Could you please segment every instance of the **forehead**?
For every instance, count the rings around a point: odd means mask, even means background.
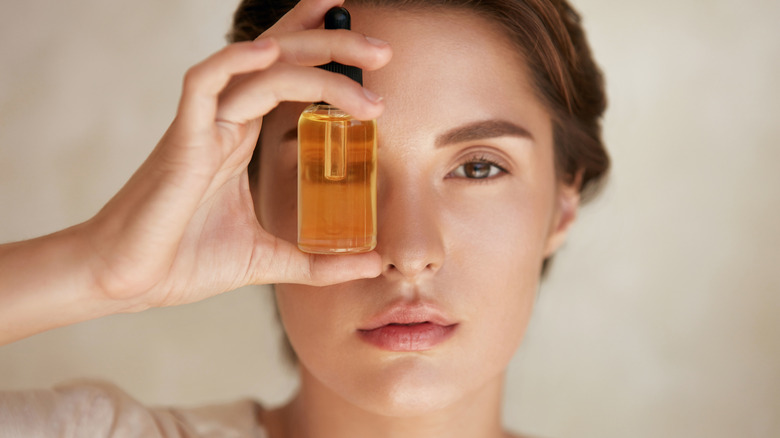
[[[548,111],[536,96],[523,55],[499,25],[475,13],[459,8],[432,7],[401,9],[348,4],[352,19],[352,30],[390,42],[394,55],[389,64],[376,71],[364,71],[364,85],[385,98],[386,109],[379,120],[379,146],[395,143],[393,149],[401,153],[412,153],[423,144],[432,144],[437,134],[480,120],[500,119],[514,122],[526,128],[538,143],[552,143],[552,129]],[[287,102],[281,105],[264,119],[263,148],[295,138],[297,120],[306,103]]]
[[[386,109],[382,129],[392,128],[393,124],[410,122],[421,132],[434,133],[444,118],[448,118],[453,126],[478,119],[503,118],[515,118],[527,124],[535,120],[548,118],[545,108],[536,96],[524,58],[500,25],[471,11],[458,8],[431,8],[395,9],[364,6],[350,6],[354,31],[391,42],[394,56],[388,65],[379,70],[364,73],[365,86],[386,98]],[[404,120],[403,114],[409,114],[413,120]],[[408,125],[399,131],[410,133]],[[426,127],[426,123],[438,125]]]

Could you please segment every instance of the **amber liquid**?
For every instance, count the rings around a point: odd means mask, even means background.
[[[370,251],[376,246],[376,122],[356,120],[337,108],[326,104],[313,104],[304,111],[299,119],[298,132],[299,149],[298,160],[298,246],[303,251],[311,253],[354,253]]]

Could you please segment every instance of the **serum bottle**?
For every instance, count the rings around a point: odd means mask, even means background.
[[[303,252],[324,254],[341,253],[358,253],[372,250],[376,245],[376,158],[377,141],[375,120],[364,121],[358,120],[336,107],[324,102],[309,105],[300,116],[298,128],[298,246]],[[350,15],[344,7],[334,7],[325,14],[325,29],[350,29]],[[320,67],[326,70],[346,75],[362,85],[362,72],[359,68],[332,62]]]

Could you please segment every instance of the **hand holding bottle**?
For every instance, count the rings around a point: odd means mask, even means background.
[[[326,11],[340,0],[303,1],[256,41],[232,44],[187,71],[177,116],[152,153],[121,190],[95,217],[74,227],[38,239],[0,246],[0,343],[7,343],[40,331],[112,313],[193,302],[248,284],[290,282],[323,285],[379,275],[382,265],[376,253],[346,256],[320,256],[301,253],[294,245],[266,233],[256,220],[246,169],[259,134],[263,117],[281,101],[327,101],[360,118],[375,119],[383,109],[382,101],[350,79],[312,67],[333,60],[372,71],[387,63],[391,55],[388,45],[351,32],[317,30]]]

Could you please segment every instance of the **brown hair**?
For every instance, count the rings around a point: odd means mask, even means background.
[[[606,107],[606,100],[603,77],[591,54],[579,14],[564,0],[351,0],[352,3],[399,8],[458,8],[478,13],[502,26],[527,63],[540,99],[547,105],[553,124],[555,165],[558,177],[567,183],[573,183],[581,176],[580,193],[584,202],[592,198],[602,187],[611,162],[602,141],[600,120]],[[298,2],[294,0],[242,0],[234,16],[233,26],[227,38],[231,42],[252,40],[269,28]],[[249,165],[250,178],[254,178],[258,170],[259,146]],[[551,262],[549,257],[543,264],[541,274],[545,275]]]

